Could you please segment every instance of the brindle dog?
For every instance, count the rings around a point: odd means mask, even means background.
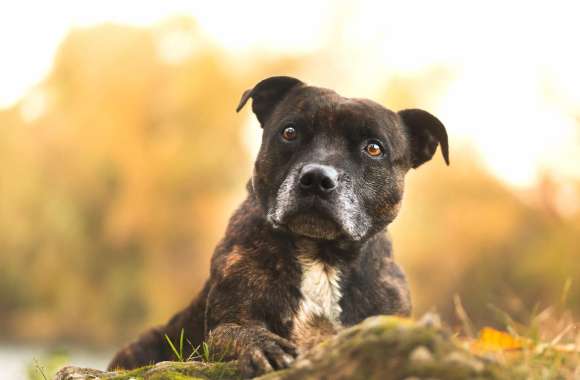
[[[426,111],[413,109],[394,112],[370,100],[344,97],[329,89],[309,86],[295,78],[281,76],[265,79],[243,94],[237,112],[251,99],[253,110],[263,129],[262,143],[245,200],[230,220],[224,239],[218,244],[212,259],[210,277],[202,291],[189,307],[178,313],[165,325],[152,329],[116,354],[109,367],[126,369],[175,358],[164,336],[177,341],[182,330],[193,347],[207,340],[214,351],[238,361],[242,375],[249,377],[289,366],[298,354],[342,327],[355,324],[370,316],[381,314],[409,315],[411,311],[410,297],[404,274],[393,259],[391,244],[385,229],[396,217],[402,201],[405,173],[431,159],[439,144],[445,161],[449,164],[447,131],[438,119]],[[186,344],[185,356],[191,352],[190,344]]]

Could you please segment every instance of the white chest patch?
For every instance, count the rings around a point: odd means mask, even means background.
[[[340,326],[340,315],[342,310],[339,303],[342,296],[340,288],[340,271],[321,262],[307,258],[300,258],[299,261],[302,267],[302,276],[300,289],[303,297],[295,320],[295,327],[300,329],[305,327],[313,319],[317,317],[322,317],[328,319],[333,325]]]

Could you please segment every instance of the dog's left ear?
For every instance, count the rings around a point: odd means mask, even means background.
[[[412,167],[416,168],[432,158],[438,146],[440,144],[443,157],[447,165],[449,165],[449,159],[448,138],[446,130],[441,121],[431,114],[423,110],[417,109],[406,109],[398,112],[398,114],[402,121],[410,139],[411,161]]]
[[[304,83],[297,79],[286,76],[276,76],[265,79],[260,82],[252,89],[244,91],[236,111],[239,112],[245,105],[249,98],[253,98],[252,109],[263,128],[265,123],[275,107],[293,87]]]

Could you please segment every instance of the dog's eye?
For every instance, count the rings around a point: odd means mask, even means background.
[[[365,150],[367,154],[373,157],[377,157],[381,156],[383,152],[382,148],[379,144],[375,142],[371,142],[366,145]]]
[[[297,132],[295,128],[291,126],[287,126],[282,132],[282,136],[285,140],[290,141],[295,140],[297,136]]]

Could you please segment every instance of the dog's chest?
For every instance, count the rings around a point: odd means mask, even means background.
[[[340,301],[342,296],[340,284],[341,274],[338,269],[327,265],[317,260],[306,258],[300,258],[299,262],[302,270],[300,289],[302,295],[294,321],[292,334],[293,338],[299,346],[311,346],[310,341],[314,342],[328,335],[335,333],[340,326],[340,316],[342,311]]]
[[[335,268],[328,266],[322,262],[308,259],[300,260],[302,268],[302,276],[300,288],[303,298],[300,304],[300,310],[302,318],[312,316],[320,316],[325,317],[334,323],[338,323],[340,318],[341,310],[339,303],[342,296],[340,285],[340,272]]]

